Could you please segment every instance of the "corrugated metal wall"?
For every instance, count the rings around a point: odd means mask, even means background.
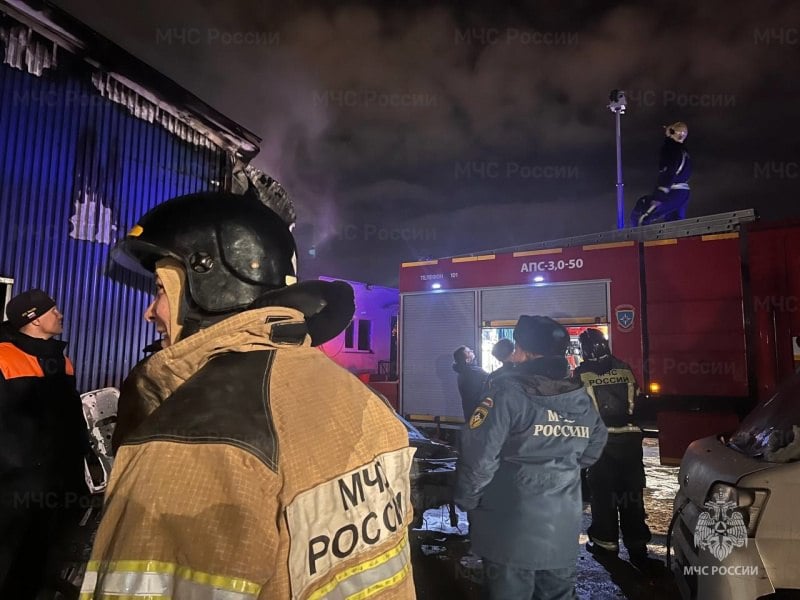
[[[106,276],[109,248],[146,210],[175,195],[213,189],[229,179],[227,156],[222,151],[194,146],[177,138],[162,127],[133,117],[124,107],[100,96],[91,82],[91,74],[86,64],[62,51],[58,57],[59,66],[38,76],[0,64],[0,277],[14,278],[14,294],[38,286],[54,295],[65,317],[63,338],[69,342],[68,351],[76,366],[80,391],[117,384],[142,356],[141,349],[157,337],[153,327],[143,322],[142,315],[150,299],[143,280],[127,277],[124,282],[138,284],[138,290]]]

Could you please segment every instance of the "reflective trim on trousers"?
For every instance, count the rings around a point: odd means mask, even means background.
[[[407,536],[404,536],[400,543],[383,554],[336,574],[330,582],[311,593],[307,600],[363,600],[381,592],[390,587],[396,585],[405,579],[410,574],[410,553]]]
[[[592,543],[601,548],[610,551],[619,551],[619,544],[615,542],[610,542],[599,540],[596,538],[589,536]]]
[[[156,561],[114,561],[106,563],[90,560],[81,590],[80,600],[254,600],[260,592],[261,585],[242,579],[210,574],[194,570],[171,563]]]

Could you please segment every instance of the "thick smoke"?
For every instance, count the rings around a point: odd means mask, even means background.
[[[146,0],[109,7],[98,0],[60,0],[60,5],[265,139],[254,165],[279,179],[298,207],[298,237],[307,252],[300,260],[306,277],[321,272],[353,279],[392,284],[399,262],[612,228],[616,224],[613,115],[604,107],[610,88],[626,89],[630,104],[622,125],[627,207],[653,187],[662,125],[680,119],[690,123],[688,143],[696,163],[690,216],[753,207],[769,218],[796,212],[791,199],[798,174],[798,144],[784,133],[795,129],[799,80],[786,72],[797,58],[800,4],[785,2],[655,2],[645,8],[631,3],[590,3],[573,13],[556,3],[516,3],[514,8],[487,8],[488,3],[411,2],[401,9],[361,3],[265,3],[252,0],[227,3]]]

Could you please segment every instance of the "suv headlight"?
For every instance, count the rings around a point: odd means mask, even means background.
[[[753,537],[757,528],[759,517],[769,494],[769,490],[750,488],[741,488],[722,483],[715,483],[708,492],[705,503],[735,503],[736,509],[742,516],[747,529],[748,537]]]

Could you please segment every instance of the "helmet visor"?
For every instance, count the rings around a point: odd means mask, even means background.
[[[151,243],[132,238],[124,238],[111,251],[110,256],[111,260],[122,268],[150,278],[155,272],[156,261],[169,257],[177,260],[182,263],[181,258],[166,250]]]

